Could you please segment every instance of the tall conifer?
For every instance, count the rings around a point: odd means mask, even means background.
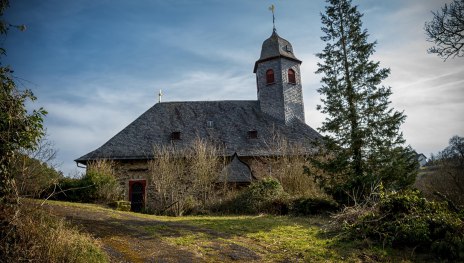
[[[375,42],[368,42],[368,34],[366,29],[362,29],[362,14],[351,4],[351,0],[327,0],[325,14],[321,14],[323,36],[321,38],[326,44],[324,50],[317,55],[321,60],[315,73],[322,74],[322,86],[318,91],[322,96],[323,105],[318,105],[318,109],[327,116],[320,130],[325,136],[326,147],[329,151],[331,157],[325,162],[321,164],[325,171],[342,180],[337,181],[331,190],[335,192],[348,194],[353,198],[363,198],[370,193],[372,188],[381,182],[388,187],[399,188],[411,183],[414,179],[414,172],[415,165],[410,149],[402,147],[405,141],[399,129],[406,117],[403,113],[395,110],[391,107],[389,98],[392,93],[391,88],[384,86],[380,83],[390,75],[390,69],[379,67],[379,62],[372,61],[370,57],[374,52]]]

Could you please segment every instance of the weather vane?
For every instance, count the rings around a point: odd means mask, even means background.
[[[275,9],[275,6],[272,4],[269,8],[269,9],[272,13],[273,19],[273,32],[276,32],[275,23],[275,17],[274,13]]]

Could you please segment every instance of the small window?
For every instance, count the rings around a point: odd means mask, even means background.
[[[209,120],[208,122],[207,120],[207,128],[213,128],[213,121]]]
[[[271,69],[270,69],[266,71],[266,84],[270,84],[274,83],[275,79],[274,81],[274,71]]]
[[[252,130],[248,131],[248,138],[251,139],[257,139],[258,137],[258,132],[255,130]]]
[[[289,69],[288,72],[288,82],[294,84],[296,83],[295,71],[293,69]]]
[[[181,132],[177,131],[176,132],[172,132],[171,135],[171,140],[180,140],[181,138]]]

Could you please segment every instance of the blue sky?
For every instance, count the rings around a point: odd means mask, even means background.
[[[164,91],[163,101],[206,100],[256,100],[256,90],[253,66],[259,56],[262,43],[272,32],[272,16],[268,8],[273,3],[276,7],[276,25],[278,33],[292,43],[296,56],[302,60],[302,76],[306,123],[317,129],[325,117],[315,109],[321,98],[317,91],[321,76],[315,74],[318,59],[314,55],[322,50],[320,14],[324,9],[325,1],[285,0],[268,1],[264,0],[211,0],[197,1],[187,0],[171,1],[149,0],[128,1],[112,0],[76,0],[72,1],[52,0],[13,0],[5,18],[12,24],[26,24],[27,30],[23,32],[11,30],[7,37],[1,40],[8,53],[3,63],[12,65],[20,87],[33,89],[39,100],[30,107],[44,107],[49,113],[45,120],[46,130],[58,151],[57,162],[65,174],[75,174],[78,170],[73,160],[99,147],[155,103],[159,89]],[[403,110],[408,117],[402,129],[408,144],[426,155],[440,151],[447,146],[449,138],[454,135],[464,136],[464,59],[458,58],[445,61],[425,51],[432,45],[426,41],[423,29],[424,23],[432,18],[431,11],[437,10],[448,1],[426,0],[358,0],[354,2],[364,14],[363,22],[370,35],[370,41],[379,41],[373,59],[381,62],[381,66],[391,68],[391,75],[383,84],[393,87],[392,106],[399,110]]]

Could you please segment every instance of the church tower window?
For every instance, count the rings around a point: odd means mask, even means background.
[[[271,69],[270,69],[266,71],[266,84],[270,84],[274,83],[274,71]]]
[[[296,83],[295,71],[293,69],[289,69],[288,72],[288,82],[293,84],[297,84]]]

